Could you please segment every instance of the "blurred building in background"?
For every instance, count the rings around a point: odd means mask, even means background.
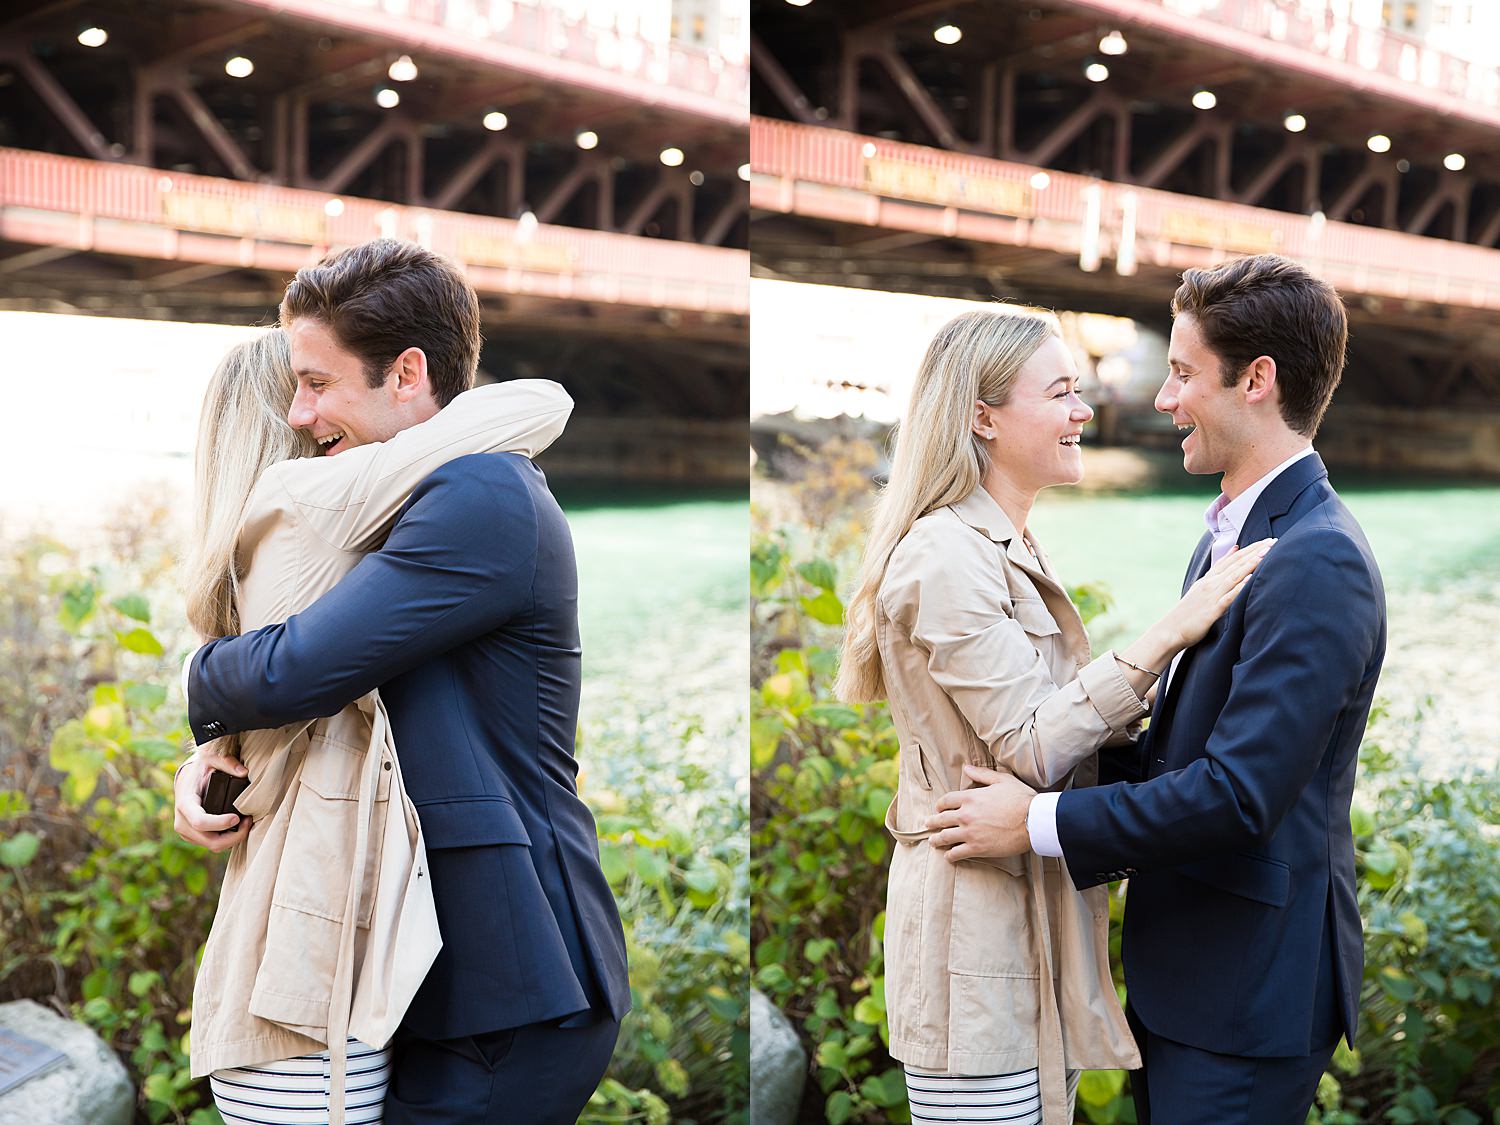
[[[480,365],[485,378],[543,375],[561,380],[579,403],[567,439],[547,462],[554,473],[605,478],[743,480],[743,458],[725,455],[743,433],[748,391],[747,12],[734,0],[76,0],[0,15],[0,309],[246,325],[269,324],[290,274],[336,248],[383,235],[410,239],[458,259],[481,296],[486,346]]]
[[[751,106],[753,269],[759,279],[977,300],[1007,299],[1072,312],[1126,316],[1138,324],[1124,363],[1077,338],[1074,349],[1089,360],[1101,430],[1122,443],[1172,443],[1172,434],[1150,408],[1172,293],[1182,270],[1262,251],[1295,257],[1340,288],[1351,314],[1351,364],[1318,443],[1332,463],[1500,475],[1500,8],[1498,4],[1352,0],[966,0],[917,6],[892,2],[754,0]],[[829,381],[815,361],[801,369],[809,388]]]

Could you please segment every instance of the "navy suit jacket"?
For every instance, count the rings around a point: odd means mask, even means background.
[[[1056,804],[1058,835],[1073,882],[1081,887],[1129,876],[1122,957],[1131,1005],[1152,1033],[1217,1053],[1256,1057],[1301,1056],[1328,1044],[1310,1041],[1334,1027],[1353,1040],[1363,961],[1350,814],[1358,751],[1386,647],[1385,598],[1379,571],[1361,529],[1328,483],[1326,469],[1314,453],[1286,468],[1256,500],[1240,536],[1242,547],[1272,535],[1279,539],[1234,603],[1199,644],[1185,652],[1127,773],[1146,780],[1066,791]],[[1195,553],[1184,588],[1207,569],[1212,538],[1206,534]],[[1332,968],[1332,979],[1318,986],[1319,961]]]
[[[450,1038],[559,1019],[574,1023],[621,1016],[630,1008],[624,941],[618,910],[600,866],[595,822],[576,792],[574,748],[581,674],[576,569],[570,531],[539,470],[522,455],[499,453],[460,457],[428,476],[412,493],[382,550],[364,557],[335,589],[286,622],[211,642],[199,651],[190,670],[190,721],[196,740],[330,715],[377,686],[387,707],[406,785],[422,821],[443,946],[402,1025],[427,1038]]]

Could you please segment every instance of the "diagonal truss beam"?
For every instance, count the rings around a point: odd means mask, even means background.
[[[203,139],[237,179],[254,182],[259,176],[259,172],[209,108],[181,73],[161,80],[157,90],[168,93],[175,99]]]
[[[110,150],[103,135],[68,93],[44,67],[26,50],[13,47],[0,47],[0,63],[8,63],[15,68],[73,138],[90,157],[103,161],[114,161],[118,159]]]
[[[492,137],[477,149],[451,176],[446,187],[431,200],[432,207],[447,210],[453,208],[497,162],[504,161],[510,166],[513,178],[521,175],[520,169],[524,169],[525,149],[524,144],[508,138]]]
[[[1029,152],[1018,152],[1017,156],[1028,164],[1048,165],[1074,140],[1102,114],[1115,108],[1117,99],[1101,91],[1093,94],[1071,112]]]
[[[1200,120],[1195,122],[1163,149],[1151,162],[1137,179],[1140,186],[1151,188],[1159,185],[1169,176],[1206,140],[1217,141],[1221,183],[1227,170],[1225,149],[1228,140],[1227,127]]]
[[[751,32],[751,69],[759,75],[788,112],[801,124],[818,124],[809,100],[758,37]]]
[[[961,138],[947,116],[928,90],[890,41],[886,40],[874,45],[864,46],[859,53],[882,64],[903,98],[942,148],[957,152],[975,152],[975,148]]]
[[[702,244],[716,246],[722,244],[737,221],[743,216],[748,215],[748,201],[746,191],[736,191],[723,205],[711,219],[701,239]]]
[[[397,117],[389,116],[347,152],[327,175],[313,185],[318,190],[333,193],[341,192],[357,176],[390,144],[401,136],[403,122]]]

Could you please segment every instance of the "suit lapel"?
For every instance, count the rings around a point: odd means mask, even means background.
[[[1327,471],[1319,456],[1313,453],[1292,464],[1268,485],[1252,507],[1239,536],[1237,545],[1243,547],[1273,535],[1280,518],[1288,512],[1307,488],[1319,480],[1326,479]]]
[[[1327,470],[1318,455],[1314,453],[1294,463],[1269,484],[1253,505],[1236,543],[1241,548],[1271,536],[1281,519],[1312,484],[1327,477]],[[1157,707],[1148,730],[1153,742],[1164,736],[1194,657],[1202,642],[1184,651]],[[1211,567],[1213,536],[1205,531],[1195,550],[1182,587],[1183,595]]]

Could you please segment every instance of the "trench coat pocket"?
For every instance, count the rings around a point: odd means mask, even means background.
[[[531,846],[530,837],[517,809],[506,797],[487,795],[421,803],[417,807],[426,845],[429,851],[447,848],[459,848],[506,844]]]
[[[987,863],[965,862],[956,865],[953,888],[949,962],[952,973],[977,976],[1037,978],[1036,951],[1033,943],[1031,895],[1043,891],[1028,880],[1007,877],[1014,873]]]
[[[1060,627],[1042,600],[1038,598],[1017,598],[1012,603],[1012,610],[1014,618],[1027,634],[1038,637],[1061,633]]]
[[[342,919],[348,892],[349,872],[336,864],[352,862],[358,827],[358,777],[366,762],[365,752],[351,753],[335,742],[314,738],[301,774],[287,828],[286,853],[298,862],[284,863],[273,894],[272,905],[316,916],[335,923]],[[363,870],[357,926],[367,929],[371,922],[382,849],[370,847]],[[376,803],[389,801],[391,769],[382,769],[375,793]],[[368,753],[383,753],[379,747],[370,749]],[[372,821],[381,817],[372,809]]]

